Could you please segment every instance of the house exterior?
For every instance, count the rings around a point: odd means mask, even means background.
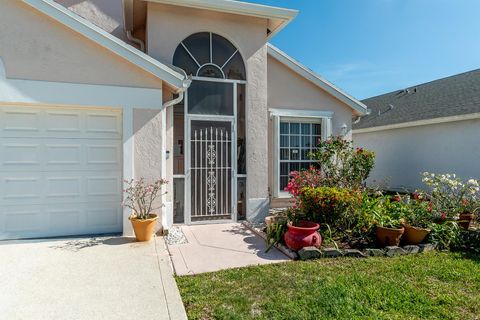
[[[229,0],[108,0],[28,0],[18,1],[0,0],[0,194],[0,239],[9,239],[120,232],[131,236],[130,212],[122,207],[122,181],[142,177],[149,179],[166,178],[170,183],[165,187],[159,227],[169,228],[173,223],[215,223],[242,219],[255,220],[264,218],[271,204],[286,196],[282,191],[290,171],[308,166],[307,154],[316,140],[335,134],[351,138],[351,119],[366,113],[365,105],[332,85],[267,42],[297,16],[297,11]]]
[[[354,144],[375,151],[376,155],[376,165],[368,181],[369,184],[381,184],[390,189],[400,191],[407,190],[412,191],[423,186],[421,172],[454,173],[463,179],[480,178],[480,165],[478,161],[480,157],[480,69],[471,71],[363,100],[370,110],[369,115],[361,118],[353,127]]]

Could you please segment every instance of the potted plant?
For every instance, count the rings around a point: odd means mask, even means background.
[[[458,225],[462,228],[466,230],[468,230],[472,225],[475,219],[475,215],[479,210],[480,205],[478,201],[475,200],[477,199],[463,199],[460,206],[459,211]]]
[[[398,246],[405,230],[403,226],[404,221],[402,218],[405,212],[406,204],[401,201],[391,201],[389,196],[382,199],[379,206],[379,210],[374,211],[373,214],[375,219],[376,231],[376,237],[379,247],[392,246]]]
[[[415,193],[413,199],[409,203],[409,207],[404,217],[404,223],[403,225],[405,229],[402,239],[402,243],[406,245],[416,245],[424,241],[425,239],[431,231],[430,227],[434,220],[434,216],[432,213],[432,207],[429,201],[424,201],[425,198],[417,193]]]
[[[309,221],[300,221],[296,223],[290,222],[287,225],[287,231],[284,236],[285,242],[288,248],[292,250],[297,251],[305,247],[312,246],[320,248],[322,240],[318,230],[321,226],[317,223]]]
[[[132,213],[129,219],[131,222],[135,234],[136,240],[140,242],[147,241],[151,239],[158,216],[155,211],[162,207],[162,205],[155,202],[157,198],[162,195],[161,192],[162,186],[168,183],[166,180],[160,179],[148,184],[143,177],[137,180],[125,180],[126,187],[124,191],[125,195],[123,206],[131,209]]]

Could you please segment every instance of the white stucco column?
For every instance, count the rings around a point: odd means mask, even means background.
[[[268,124],[267,91],[267,48],[265,45],[247,60],[247,97],[246,114],[247,118],[246,125],[247,155],[246,159],[247,165],[247,189],[246,193],[247,199],[247,220],[252,221],[261,220],[268,214],[269,204],[268,181],[268,136],[267,132]]]
[[[133,119],[133,107],[125,107],[123,110],[123,180],[129,180],[134,178],[134,142]],[[131,213],[131,209],[124,207],[123,210],[123,236],[133,236],[133,230],[130,222],[128,218]],[[124,183],[122,180],[122,189],[124,189]],[[123,192],[123,199],[125,199],[125,195]]]

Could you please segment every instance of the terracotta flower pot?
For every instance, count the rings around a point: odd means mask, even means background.
[[[292,250],[297,251],[305,247],[312,246],[320,248],[322,240],[321,236],[317,231],[320,227],[318,223],[311,222],[307,221],[302,221],[294,225],[293,226],[290,222],[287,226],[288,230],[283,237],[288,248]]]
[[[150,241],[152,237],[154,230],[155,225],[158,218],[159,217],[155,214],[150,214],[148,219],[138,219],[135,217],[130,217],[129,220],[131,221],[137,241],[139,242]]]
[[[401,239],[403,244],[408,245],[416,245],[421,243],[427,237],[431,230],[430,229],[422,228],[415,227],[407,225],[404,225],[404,229],[405,229],[404,233]]]
[[[402,236],[405,230],[403,227],[399,229],[395,229],[377,226],[376,229],[376,236],[378,244],[381,247],[392,246],[398,246],[400,242]]]
[[[463,213],[459,215],[459,218],[458,225],[464,229],[467,230],[472,226],[474,219],[474,214],[470,213]]]

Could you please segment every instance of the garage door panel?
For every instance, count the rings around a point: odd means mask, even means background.
[[[24,204],[39,204],[52,205],[56,203],[85,203],[91,201],[97,202],[101,201],[121,203],[122,198],[121,193],[122,184],[120,171],[86,172],[79,171],[75,172],[68,171],[52,172],[35,172],[16,172],[4,173],[0,172],[0,203],[7,205],[15,205],[20,201]]]
[[[59,107],[2,107],[0,110],[0,137],[14,137],[37,138],[41,137],[58,138],[58,137],[69,138],[108,139],[121,139],[122,119],[120,111],[114,110],[101,110],[93,109],[89,110],[81,109],[63,109]]]
[[[67,235],[99,234],[104,233],[115,233],[120,231],[122,227],[121,214],[121,208],[116,203],[100,202],[90,202],[92,203],[78,205],[62,204],[51,207],[47,207],[43,205],[13,206],[5,206],[0,212],[0,239],[13,239],[62,236]]]
[[[38,139],[24,138],[0,138],[0,171],[52,171],[71,170],[100,171],[116,169],[114,170],[121,170],[122,162],[122,142],[118,140],[62,139],[40,138]]]
[[[122,228],[122,132],[121,113],[110,109],[91,109],[51,107],[0,107],[0,239],[12,239],[120,232]]]

